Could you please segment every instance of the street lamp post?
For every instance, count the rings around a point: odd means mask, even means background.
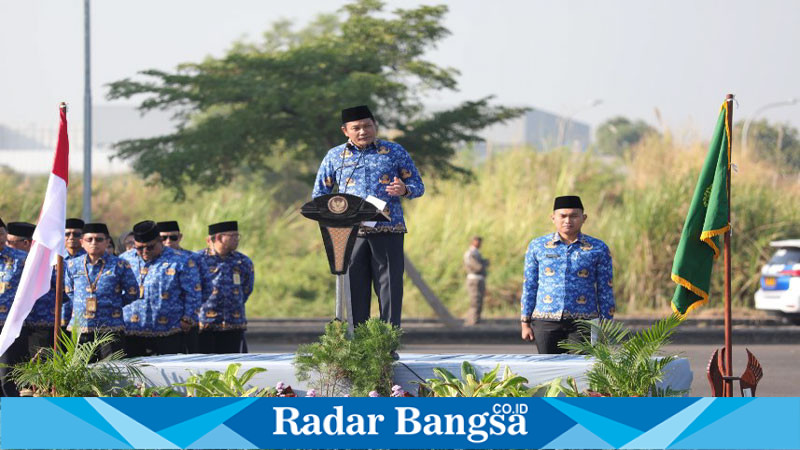
[[[566,138],[567,131],[572,119],[580,113],[587,110],[600,105],[603,103],[603,99],[595,99],[591,101],[584,107],[574,111],[564,119],[561,120],[561,124],[558,135],[558,139],[557,141],[559,146],[564,146]]]
[[[777,107],[794,105],[800,102],[800,99],[796,98],[792,98],[788,100],[769,103],[762,106],[755,110],[747,119],[744,124],[742,131],[742,154],[749,153],[748,142],[748,134],[751,123],[758,115],[769,109]]]

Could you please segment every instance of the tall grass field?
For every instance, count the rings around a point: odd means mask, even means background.
[[[667,310],[675,286],[669,278],[672,261],[698,175],[707,150],[704,144],[677,145],[667,137],[650,140],[632,149],[624,159],[565,151],[539,152],[524,148],[496,152],[481,162],[472,160],[465,151],[460,157],[461,163],[471,167],[475,175],[469,180],[443,179],[423,174],[427,190],[424,197],[404,203],[409,230],[405,250],[432,289],[454,315],[461,315],[468,307],[461,259],[473,234],[484,237],[482,253],[491,260],[485,307],[486,317],[513,317],[518,314],[524,254],[530,239],[554,230],[550,217],[554,195],[581,195],[588,216],[583,231],[608,243],[614,260],[614,282],[618,312],[633,314]],[[193,250],[203,247],[208,223],[238,219],[242,236],[240,250],[252,258],[256,268],[256,287],[247,307],[249,317],[325,317],[333,314],[335,281],[329,270],[317,224],[299,215],[300,200],[289,204],[272,199],[308,196],[312,187],[298,186],[288,195],[275,195],[274,188],[261,179],[242,177],[213,192],[192,187],[185,201],[176,202],[171,193],[132,175],[94,178],[92,207],[95,220],[105,221],[117,236],[141,219],[178,220],[185,235],[184,246]],[[761,162],[736,159],[737,148],[733,149],[738,171],[732,176],[732,287],[734,307],[749,308],[758,285],[760,267],[772,253],[768,243],[774,239],[800,238],[800,180],[797,175],[783,175]],[[6,222],[17,220],[36,221],[44,192],[47,178],[0,171],[0,215]],[[431,317],[435,315],[409,279],[405,280],[404,317]],[[82,208],[80,176],[74,175],[69,186],[68,216],[79,216]],[[715,265],[709,309],[721,305],[722,259]]]

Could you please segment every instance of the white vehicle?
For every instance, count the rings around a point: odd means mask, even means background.
[[[776,252],[761,271],[760,288],[755,295],[755,308],[770,311],[785,317],[795,324],[800,324],[800,238],[791,240],[773,241],[770,246],[776,248]]]

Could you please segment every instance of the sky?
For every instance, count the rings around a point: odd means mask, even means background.
[[[683,0],[656,1],[510,0],[387,0],[387,9],[410,8],[422,4],[446,4],[450,8],[444,24],[452,33],[427,55],[432,62],[459,70],[459,91],[439,93],[427,100],[432,105],[448,105],[493,94],[497,104],[531,106],[597,125],[617,114],[646,121],[659,128],[668,127],[674,132],[709,137],[726,93],[736,94],[739,104],[733,120],[744,119],[765,104],[800,97],[800,59],[796,57],[800,34],[800,2],[772,0],[745,1]],[[93,103],[106,105],[106,84],[151,68],[171,70],[178,64],[221,55],[238,39],[258,41],[262,32],[278,19],[289,19],[301,25],[320,13],[335,11],[346,2],[338,0],[222,0],[93,0],[91,10]],[[58,101],[67,100],[74,121],[81,119],[83,99],[83,0],[0,0],[0,124],[56,123]],[[770,109],[759,116],[800,127],[800,104]]]

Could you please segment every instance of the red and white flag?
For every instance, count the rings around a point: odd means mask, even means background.
[[[67,131],[66,106],[63,102],[60,106],[60,122],[58,139],[52,171],[50,175],[38,223],[34,232],[32,245],[26,260],[18,289],[0,336],[0,356],[4,353],[19,335],[24,322],[37,300],[49,291],[51,286],[52,267],[56,264],[58,255],[66,256],[65,243],[66,202],[67,196],[69,145]]]

